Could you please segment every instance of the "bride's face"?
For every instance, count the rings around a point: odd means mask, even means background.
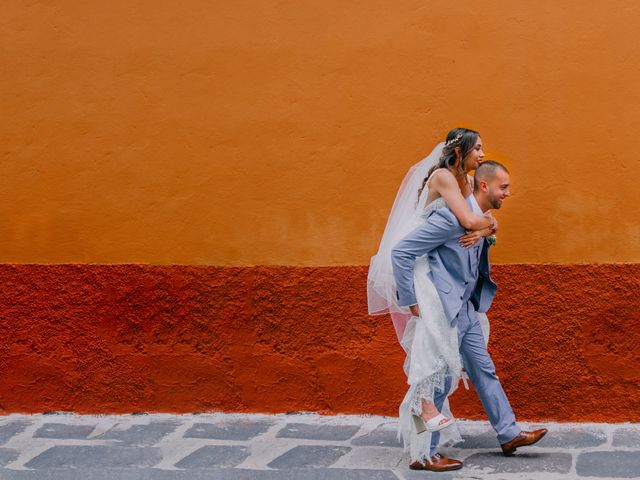
[[[464,161],[463,169],[467,172],[476,170],[479,165],[484,157],[483,146],[481,138],[478,136],[476,143],[472,149],[467,155]]]

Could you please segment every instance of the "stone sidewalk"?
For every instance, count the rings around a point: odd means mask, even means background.
[[[371,416],[342,416],[326,417],[312,414],[252,415],[227,414],[90,416],[52,414],[31,416],[21,415],[0,416],[0,479],[13,480],[120,480],[198,480],[202,479],[221,480],[284,480],[345,479],[362,480],[465,479],[511,479],[640,478],[640,424],[546,424],[550,432],[537,446],[520,448],[514,457],[506,458],[499,453],[498,444],[487,423],[463,421],[458,422],[465,442],[455,447],[443,449],[443,453],[465,461],[465,467],[460,471],[444,474],[408,470],[408,456],[396,440],[397,419]],[[537,428],[538,424],[520,424],[527,429]]]

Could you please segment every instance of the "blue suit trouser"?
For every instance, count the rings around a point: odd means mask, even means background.
[[[463,365],[478,395],[491,424],[497,435],[499,443],[503,444],[514,438],[520,433],[521,429],[517,426],[514,413],[499,380],[492,360],[486,348],[484,336],[474,308],[471,302],[466,303],[457,317],[459,347]],[[451,380],[448,379],[444,392],[435,392],[434,403],[440,411],[451,387]],[[440,432],[434,432],[432,436],[430,456],[436,455],[440,437]]]

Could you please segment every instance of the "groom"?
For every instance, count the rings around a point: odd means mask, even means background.
[[[426,254],[431,271],[430,275],[443,305],[445,314],[452,326],[457,326],[460,352],[464,367],[482,403],[492,426],[496,432],[504,455],[511,456],[517,447],[530,445],[540,440],[547,433],[546,428],[530,432],[523,431],[516,425],[514,413],[504,392],[487,349],[476,311],[485,312],[489,309],[497,288],[489,276],[488,243],[485,238],[469,249],[460,246],[459,239],[465,232],[455,216],[447,207],[433,211],[424,224],[407,235],[392,251],[392,260],[399,305],[409,307],[415,316],[420,314],[414,290],[413,280],[415,259]],[[509,172],[503,165],[493,161],[484,161],[475,172],[474,193],[466,199],[474,214],[482,215],[491,209],[499,209],[505,198],[509,196]],[[409,468],[420,470],[447,471],[462,468],[462,462],[437,454],[440,432],[433,432],[431,446],[431,462],[413,462]],[[437,408],[441,409],[451,385],[447,385],[444,392],[437,392],[433,401]]]

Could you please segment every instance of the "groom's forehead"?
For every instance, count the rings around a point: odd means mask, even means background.
[[[504,170],[500,168],[496,171],[495,179],[502,185],[508,185],[510,180],[510,178],[509,173]]]

